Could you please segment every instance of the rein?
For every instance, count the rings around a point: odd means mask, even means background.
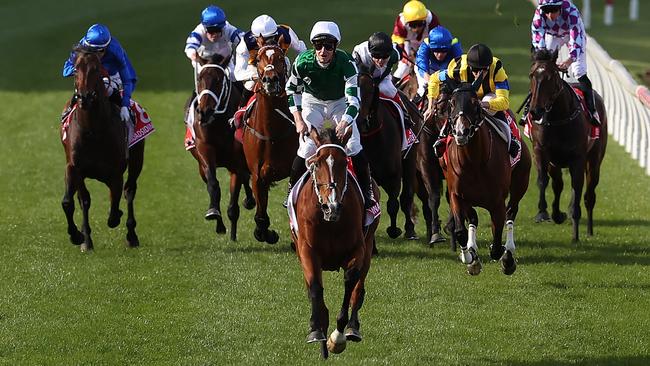
[[[216,68],[222,71],[224,76],[222,80],[222,88],[218,97],[214,92],[207,88],[201,91],[197,96],[195,100],[198,104],[198,102],[202,96],[207,95],[211,97],[216,103],[216,107],[213,114],[221,114],[225,113],[228,107],[230,99],[232,87],[232,83],[229,77],[229,70],[219,65],[215,64],[207,64],[201,67],[201,71],[205,68]]]
[[[335,190],[337,186],[337,182],[334,182],[334,177],[332,172],[332,168],[333,162],[327,161],[330,169],[330,182],[326,183],[319,183],[315,174],[316,170],[316,164],[314,163],[310,164],[309,168],[309,172],[312,179],[314,190],[317,197],[320,205],[326,204],[323,199],[318,188],[324,186],[331,190]],[[325,148],[336,148],[341,150],[347,156],[345,150],[342,146],[335,144],[324,144],[316,149],[316,155],[321,150]],[[341,193],[341,197],[340,201],[342,201],[345,194],[347,190],[348,184],[348,174],[346,170],[345,177],[345,181],[344,186]],[[327,160],[332,159],[330,155]]]

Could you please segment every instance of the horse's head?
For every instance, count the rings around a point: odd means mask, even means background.
[[[449,82],[445,82],[441,84],[440,92],[437,98],[433,102],[433,112],[429,120],[425,121],[428,126],[438,128],[436,129],[441,129],[444,124],[447,120],[449,116],[451,103],[450,102],[452,93],[455,86],[451,86]]]
[[[196,111],[200,116],[200,124],[203,125],[211,123],[217,115],[225,113],[228,108],[232,85],[229,75],[229,69],[218,64],[207,63],[200,68],[197,79],[197,85],[198,99],[196,107]]]
[[[530,111],[534,120],[540,120],[544,113],[550,111],[555,101],[562,89],[563,82],[559,74],[559,69],[556,63],[558,55],[557,50],[553,52],[543,49],[534,52],[532,56],[533,60],[530,73],[531,89]]]
[[[102,79],[102,67],[100,57],[100,53],[91,51],[83,47],[77,47],[73,50],[76,52],[75,66],[75,89],[74,94],[77,102],[82,109],[88,109],[97,99],[105,95],[104,86]]]
[[[476,92],[476,86],[469,83],[462,83],[452,92],[450,103],[450,110],[449,123],[451,123],[453,136],[457,145],[460,146],[467,144],[471,138],[478,129],[483,119],[482,111],[479,99]]]
[[[316,154],[310,158],[307,162],[313,183],[314,189],[325,220],[333,222],[339,220],[343,199],[348,187],[347,160],[347,155],[344,147],[351,134],[352,130],[350,128],[341,141],[337,137],[334,129],[324,129],[320,135],[316,129],[312,129],[310,135],[317,146]]]
[[[361,97],[361,100],[358,118],[362,121],[368,121],[371,117],[373,110],[376,106],[377,101],[378,97],[378,87],[369,73],[365,72],[359,72],[357,81]]]
[[[257,53],[256,62],[258,77],[261,89],[265,94],[272,96],[281,96],[284,92],[284,87],[286,83],[287,68],[284,51],[279,46],[271,44],[260,48]]]

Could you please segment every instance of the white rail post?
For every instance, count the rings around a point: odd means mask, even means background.
[[[604,19],[604,25],[609,26],[613,25],[613,14],[614,0],[605,0]]]
[[[586,29],[589,29],[591,25],[591,7],[590,0],[583,0],[582,15],[583,22]]]
[[[633,21],[637,21],[639,18],[639,4],[638,0],[630,0],[630,8],[629,19]]]

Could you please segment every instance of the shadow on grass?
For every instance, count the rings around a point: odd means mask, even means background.
[[[565,360],[545,359],[537,361],[526,361],[528,360],[511,361],[503,363],[505,365],[515,365],[538,366],[551,365],[555,366],[596,365],[646,365],[650,364],[650,356],[646,355],[623,357],[585,357],[577,355],[573,356],[574,360]]]

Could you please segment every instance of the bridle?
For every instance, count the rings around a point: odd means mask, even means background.
[[[283,85],[286,83],[286,70],[278,70],[274,64],[268,63],[261,71],[257,68],[259,82],[263,88],[259,88],[269,95],[280,96],[284,91]],[[281,47],[274,45],[267,45],[260,48],[257,53],[256,62],[259,63],[260,55],[265,54],[269,60],[274,53],[277,52],[281,55],[279,59],[284,65],[284,52]],[[276,71],[277,78],[267,76],[267,72]]]
[[[98,93],[96,88],[89,91],[79,92],[79,89],[77,85],[77,76],[75,79],[75,86],[73,96],[73,100],[77,101],[81,101],[82,106],[87,105],[92,105],[96,100],[98,96]],[[97,62],[101,65],[99,57],[91,53],[87,55],[96,56]],[[99,85],[101,81],[101,76],[96,83]],[[89,75],[85,74],[86,82]],[[100,73],[100,71],[98,68],[97,72]],[[75,69],[77,68],[75,64]],[[76,56],[79,57],[79,54]]]
[[[319,182],[316,173],[317,164],[312,162],[309,166],[309,172],[312,179],[315,192],[320,206],[322,207],[328,204],[333,204],[342,202],[344,196],[347,190],[348,184],[348,175],[346,170],[344,185],[342,189],[340,199],[336,203],[336,193],[332,194],[332,190],[335,192],[338,185],[334,180],[333,168],[334,160],[331,154],[326,160],[329,168],[329,175],[330,179],[329,182]],[[316,155],[322,150],[326,148],[333,148],[341,150],[346,155],[345,148],[336,144],[322,144],[316,151]],[[326,187],[330,192],[327,203],[325,200],[321,194],[319,188],[322,187]]]
[[[203,96],[207,95],[215,101],[216,105],[212,115],[223,114],[227,110],[229,103],[231,94],[232,86],[232,82],[229,76],[229,69],[216,64],[207,64],[202,66],[199,72],[199,77],[203,69],[208,68],[215,68],[219,70],[223,73],[222,83],[222,87],[218,96],[211,90],[207,88],[199,92],[195,100],[197,104]]]
[[[539,125],[561,125],[575,119],[581,112],[581,108],[573,108],[574,110],[572,114],[567,118],[556,120],[550,120],[545,116],[551,112],[558,99],[566,90],[570,90],[571,87],[563,80],[559,76],[560,70],[556,68],[554,63],[550,62],[543,64],[537,62],[535,67],[531,72],[531,79],[536,72],[547,72],[546,69],[539,71],[540,67],[546,66],[551,68],[553,85],[555,87],[553,92],[543,107],[544,111],[544,116],[538,120],[534,120],[533,122]],[[531,105],[533,100],[537,101],[538,96],[540,95],[542,83],[535,79],[535,87],[531,95]]]
[[[455,125],[452,129],[452,134],[458,146],[462,146],[468,143],[482,125],[484,120],[482,117],[484,113],[479,103],[473,103],[476,108],[476,114],[479,118],[479,121],[473,120],[467,116],[465,111],[462,110],[455,112],[452,107],[452,113],[450,114],[448,123],[451,122]],[[469,127],[464,127],[459,134],[459,129],[455,128],[456,122],[460,120],[463,119],[469,123]],[[475,96],[476,92],[472,89],[461,87],[454,90],[452,94],[452,99],[455,94],[459,92],[472,92]]]

